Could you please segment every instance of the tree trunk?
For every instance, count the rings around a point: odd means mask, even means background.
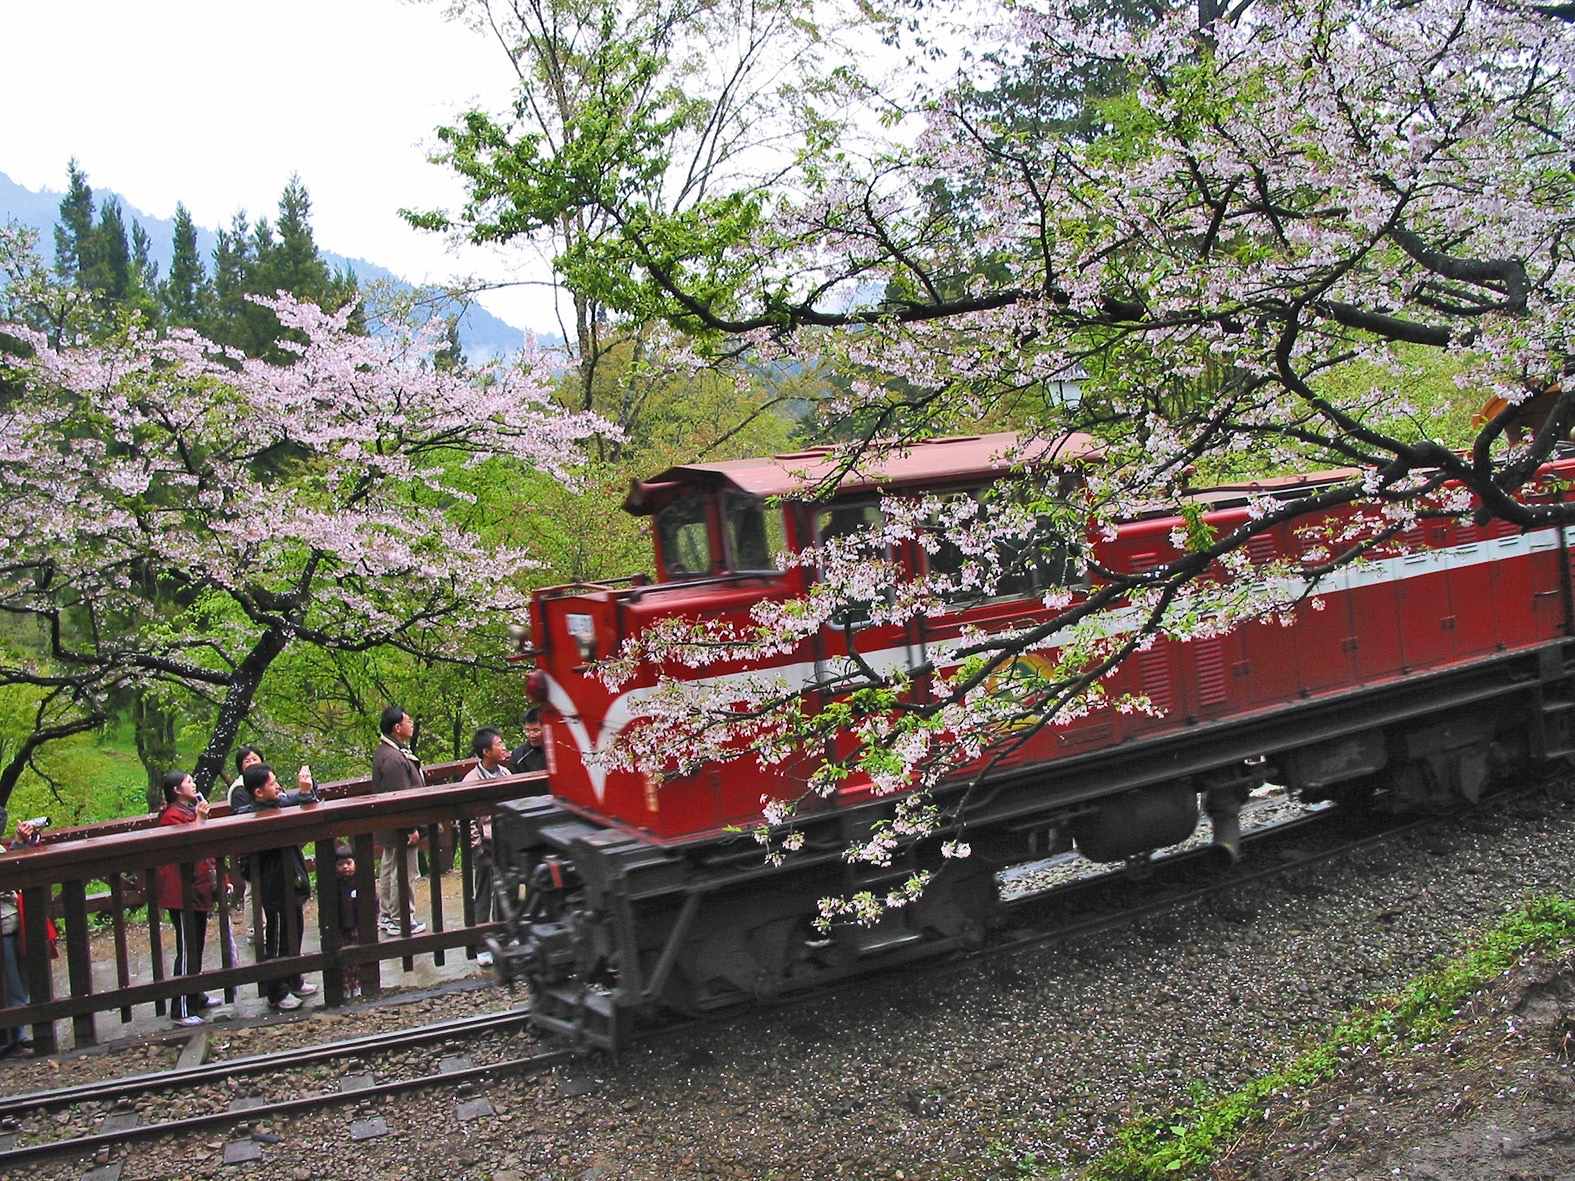
[[[147,800],[150,813],[161,811],[164,802],[160,780],[165,772],[174,769],[177,756],[176,739],[176,724],[174,712],[157,694],[146,689],[139,689],[134,692],[131,711],[137,752],[147,775]]]
[[[198,759],[193,776],[199,791],[208,796],[213,783],[222,781],[225,763],[237,737],[240,725],[248,713],[258,687],[268,666],[288,645],[288,637],[283,629],[275,627],[263,633],[253,648],[236,668],[207,747]]]

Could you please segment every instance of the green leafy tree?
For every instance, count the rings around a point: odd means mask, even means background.
[[[757,205],[751,189],[778,167],[778,138],[786,122],[817,121],[839,59],[835,30],[788,0],[729,0],[706,7],[670,0],[461,0],[449,5],[450,14],[497,40],[519,82],[506,116],[473,109],[453,125],[440,128],[438,160],[452,166],[470,186],[470,200],[460,212],[406,211],[413,224],[438,231],[462,230],[476,243],[528,240],[554,259],[560,322],[577,381],[571,405],[622,407],[616,421],[627,430],[649,391],[635,383],[617,389],[600,370],[606,364],[637,384],[643,377],[640,359],[655,353],[647,296],[635,294],[637,261],[621,251],[628,219],[643,226],[656,217],[688,239],[685,251],[724,251],[753,225]],[[725,177],[739,182],[742,190],[717,203],[709,195]],[[599,458],[621,463],[624,445],[607,440]],[[831,123],[816,122],[820,134],[832,134]]]

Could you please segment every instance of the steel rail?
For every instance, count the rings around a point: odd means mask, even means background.
[[[358,1054],[394,1050],[454,1036],[467,1036],[528,1021],[529,1008],[523,1007],[500,1012],[482,1014],[377,1034],[204,1064],[196,1067],[135,1075],[1,1098],[0,1105],[7,1115],[206,1084],[233,1077],[291,1069]]]
[[[17,1146],[0,1154],[0,1168],[39,1158],[65,1154],[91,1154],[101,1149],[157,1136],[190,1133],[228,1125],[298,1113],[436,1086],[450,1086],[547,1069],[578,1056],[573,1049],[559,1049],[470,1068],[389,1081],[350,1091],[331,1091],[272,1102],[241,1110],[228,1110],[64,1139]]]

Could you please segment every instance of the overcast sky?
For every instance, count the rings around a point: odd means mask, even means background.
[[[110,187],[147,213],[168,217],[181,199],[201,226],[221,227],[238,208],[273,217],[280,190],[291,173],[299,171],[312,196],[317,240],[324,248],[377,262],[416,282],[439,281],[459,272],[497,279],[540,278],[540,263],[471,250],[456,256],[439,237],[410,230],[397,216],[399,207],[455,206],[460,190],[445,170],[424,161],[433,128],[470,102],[497,109],[506,101],[512,72],[497,45],[442,19],[437,6],[392,0],[204,0],[18,0],[6,6],[4,67],[0,69],[0,170],[25,187],[63,189],[68,159],[75,154],[94,186]],[[556,330],[550,306],[539,288],[484,296],[487,307],[514,324],[540,331]]]

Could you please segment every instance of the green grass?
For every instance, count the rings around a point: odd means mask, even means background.
[[[1448,1028],[1462,1003],[1531,950],[1575,944],[1575,899],[1559,896],[1533,897],[1481,936],[1469,949],[1416,979],[1394,995],[1380,999],[1343,1020],[1327,1038],[1280,1069],[1256,1079],[1231,1094],[1203,1099],[1178,1113],[1133,1124],[1119,1134],[1115,1145],[1084,1170],[1085,1181],[1160,1181],[1197,1175],[1211,1162],[1221,1146],[1231,1141],[1243,1127],[1264,1116],[1271,1097],[1314,1085],[1337,1074],[1343,1058],[1360,1049],[1387,1051],[1433,1040]]]

